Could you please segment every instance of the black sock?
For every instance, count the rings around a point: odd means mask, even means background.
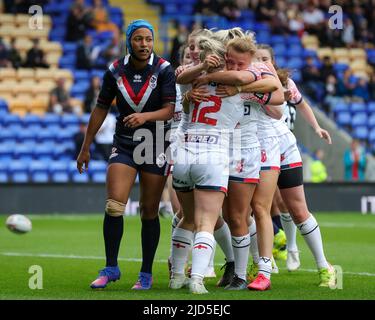
[[[272,219],[272,221],[276,224],[279,229],[283,229],[282,227],[281,220],[281,216],[279,215],[275,216],[273,216]]]
[[[159,217],[149,220],[141,220],[142,224],[142,229],[141,233],[142,241],[142,263],[141,272],[152,273],[152,267],[154,258],[159,241],[160,235],[160,226]]]
[[[273,226],[273,230],[275,236],[279,231],[279,229],[276,223],[272,220]]]
[[[114,267],[118,265],[117,259],[120,245],[123,233],[123,216],[117,217],[110,216],[107,214],[105,214],[103,225],[103,232],[105,244],[106,260],[106,267]]]

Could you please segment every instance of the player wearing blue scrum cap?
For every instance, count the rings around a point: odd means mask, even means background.
[[[96,106],[92,112],[84,142],[77,160],[77,168],[82,174],[84,165],[87,170],[90,157],[89,149],[110,108],[112,102],[116,97],[116,104],[119,111],[113,145],[112,152],[109,158],[107,174],[107,197],[103,227],[106,257],[106,267],[100,271],[98,278],[91,285],[92,289],[103,288],[110,282],[120,279],[120,272],[117,261],[120,244],[123,233],[123,216],[131,189],[138,173],[140,184],[140,209],[142,225],[141,237],[142,241],[142,254],[143,260],[139,278],[132,289],[150,289],[152,284],[152,266],[160,235],[160,226],[158,214],[160,199],[169,171],[170,167],[165,158],[165,151],[169,144],[164,136],[170,127],[168,120],[172,118],[174,111],[174,104],[176,99],[175,76],[170,63],[153,53],[154,33],[152,25],[144,20],[135,20],[129,24],[126,33],[126,44],[129,54],[113,62],[105,73],[103,79],[102,87],[98,97]]]

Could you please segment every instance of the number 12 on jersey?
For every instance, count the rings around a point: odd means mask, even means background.
[[[210,96],[207,101],[199,103],[195,103],[193,111],[192,116],[191,122],[197,122],[202,123],[213,126],[216,126],[217,120],[206,116],[207,113],[217,113],[221,108],[222,101],[220,97],[214,96]]]

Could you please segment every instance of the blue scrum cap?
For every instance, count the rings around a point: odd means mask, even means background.
[[[126,45],[128,50],[130,54],[132,54],[131,39],[132,36],[135,31],[140,28],[146,28],[150,30],[152,34],[153,38],[154,36],[154,31],[153,27],[148,21],[141,19],[137,20],[135,20],[130,23],[127,28],[126,33]]]

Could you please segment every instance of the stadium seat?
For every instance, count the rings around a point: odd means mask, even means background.
[[[11,176],[10,180],[15,183],[25,183],[29,181],[29,179],[28,174],[23,172],[18,172],[20,173],[14,173],[9,176]]]
[[[89,175],[87,173],[83,173],[81,174],[77,171],[78,172],[74,172],[71,177],[72,181],[78,183],[85,183],[89,182]]]
[[[59,161],[54,161],[50,163],[49,164],[48,169],[51,175],[58,173],[67,173],[68,171],[68,162],[64,161],[61,161],[57,160]],[[69,177],[68,178],[69,180]]]
[[[8,174],[4,172],[0,172],[0,183],[8,183],[9,181]]]
[[[24,161],[31,161],[33,157],[33,152],[34,146],[31,144],[22,143],[20,144],[16,144],[14,147],[14,152],[13,154],[15,159],[18,159]]]
[[[372,143],[375,143],[375,128],[371,129],[371,130],[368,136],[368,140]]]
[[[34,143],[36,142],[37,132],[36,130],[29,130],[29,128],[25,129],[23,129],[18,131],[15,136],[18,142],[21,143],[29,144]]]
[[[339,126],[343,126],[350,125],[351,123],[351,114],[348,112],[339,112],[336,117],[336,121]]]
[[[7,143],[0,143],[0,165],[5,159],[9,159],[9,160],[13,159],[13,152],[12,145]],[[0,170],[1,172],[1,168],[0,166]]]
[[[92,181],[96,183],[105,183],[106,181],[106,173],[100,172],[96,172],[91,175],[91,177]]]
[[[29,176],[31,177],[31,181],[35,183],[47,183],[49,180],[49,176],[47,172],[35,172],[37,173],[33,173]]]
[[[362,140],[366,140],[368,137],[369,131],[368,133],[368,128],[365,126],[362,126],[355,128],[353,132],[353,136],[358,139]]]
[[[1,99],[0,97],[0,110],[8,111],[8,104],[6,100],[5,99]]]
[[[42,160],[45,161],[49,161],[53,159],[53,150],[54,144],[48,143],[43,143],[41,144],[37,144],[34,149],[33,151],[33,155],[34,159]]]
[[[352,113],[365,112],[367,111],[366,104],[362,102],[352,102],[350,105],[350,110]]]
[[[294,57],[290,59],[289,59],[287,63],[286,62],[286,67],[289,69],[297,69],[297,70],[302,68],[304,64],[303,60],[300,58]]]
[[[368,119],[368,126],[371,128],[375,128],[375,112],[373,113],[372,113]]]
[[[61,120],[59,115],[52,113],[46,113],[41,119],[44,127],[48,127],[52,125],[59,125]]]
[[[19,173],[28,173],[28,167],[29,161],[16,160],[11,162],[10,161],[8,168],[10,174]]]
[[[10,114],[4,114],[6,115],[2,118],[2,122],[4,126],[9,126],[15,124],[20,124],[21,122],[20,117],[17,115],[9,113]]]
[[[368,126],[367,125],[368,120],[367,113],[364,112],[360,112],[353,115],[355,116],[352,117],[352,121],[351,123],[352,127],[364,126]]]
[[[23,126],[39,125],[41,124],[41,118],[38,116],[31,114],[26,114],[21,120]]]
[[[107,168],[107,163],[105,161],[93,160],[92,160],[89,167],[91,172],[93,173],[96,172],[106,172]]]
[[[73,114],[63,114],[65,115],[61,116],[61,122],[62,126],[66,127],[69,126],[74,125],[78,125],[79,123],[79,117],[77,115]]]
[[[55,172],[57,173],[52,173],[51,178],[52,182],[61,183],[65,183],[69,182],[69,177],[68,173],[64,172]]]
[[[40,142],[53,142],[56,140],[57,136],[57,132],[53,130],[52,130],[48,127],[41,130],[37,133],[37,140]]]

